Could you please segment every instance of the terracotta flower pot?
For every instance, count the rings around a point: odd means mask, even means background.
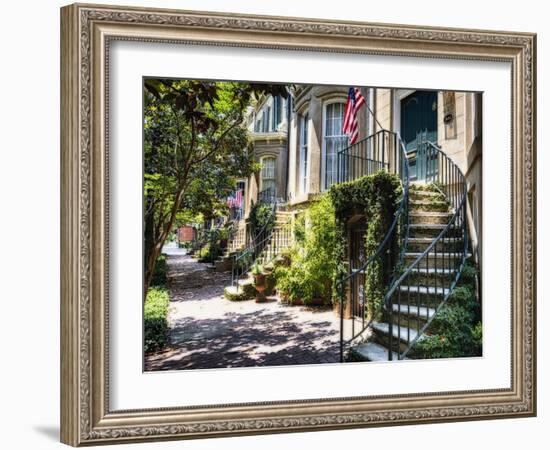
[[[254,277],[256,292],[257,290],[256,302],[262,302],[266,301],[266,297],[264,293],[267,287],[266,282],[266,275],[262,273],[263,274],[255,274]]]

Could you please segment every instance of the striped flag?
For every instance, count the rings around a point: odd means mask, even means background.
[[[348,93],[347,104],[346,102],[342,133],[348,134],[350,145],[353,145],[357,141],[358,135],[358,119],[357,115],[361,106],[366,103],[364,98],[358,88],[350,87]]]
[[[226,203],[229,208],[233,208],[234,206],[234,202],[235,200],[233,196],[232,195],[227,197]]]
[[[235,205],[237,208],[241,208],[242,206],[243,191],[242,190],[238,190],[235,195]]]
[[[243,193],[242,189],[235,192],[237,193],[231,195],[227,197],[226,202],[227,206],[230,208],[241,208],[242,204]]]

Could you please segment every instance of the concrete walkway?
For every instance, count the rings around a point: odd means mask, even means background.
[[[169,255],[167,260],[171,301],[169,342],[167,350],[146,356],[145,367],[146,371],[283,365],[331,363],[339,362],[339,319],[332,310],[322,310],[298,306],[284,306],[275,297],[266,303],[257,303],[253,300],[241,302],[231,302],[223,297],[223,288],[230,283],[230,273],[217,272],[185,255]]]

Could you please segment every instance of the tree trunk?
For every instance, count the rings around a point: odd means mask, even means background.
[[[181,189],[176,196],[167,222],[163,223],[155,230],[154,223],[154,218],[146,218],[145,228],[146,234],[144,241],[145,250],[144,273],[143,300],[144,302],[154,273],[156,262],[161,253],[162,248],[173,226],[184,195],[184,189]],[[149,237],[147,234],[148,230],[147,225],[148,220],[152,220],[151,225],[152,234]],[[161,232],[157,231],[160,229],[162,230]]]

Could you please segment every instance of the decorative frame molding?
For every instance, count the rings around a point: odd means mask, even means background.
[[[341,428],[529,416],[536,415],[536,166],[536,103],[536,34],[394,25],[292,18],[76,4],[61,8],[61,371],[61,441],[74,446],[136,441],[320,430]],[[504,61],[512,64],[512,384],[511,389],[295,401],[131,411],[110,411],[108,394],[107,261],[108,158],[106,144],[108,125],[107,99],[109,43],[113,39],[149,42],[194,43],[229,46],[459,59]]]

